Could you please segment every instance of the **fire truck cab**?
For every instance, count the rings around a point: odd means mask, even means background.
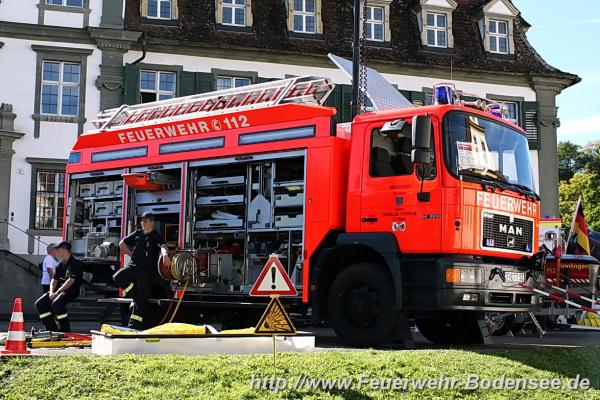
[[[248,294],[270,253],[278,254],[299,292],[298,298],[286,299],[291,310],[311,316],[315,323],[328,323],[345,342],[355,345],[377,345],[396,339],[401,318],[412,317],[427,339],[440,343],[481,342],[481,317],[486,311],[527,312],[538,308],[538,298],[522,284],[536,287],[536,271],[544,268],[537,254],[539,207],[524,131],[490,112],[454,102],[362,114],[346,125],[335,123],[336,109],[322,105],[334,86],[328,79],[305,77],[269,82],[253,86],[107,110],[94,122],[99,129],[83,134],[73,148],[67,168],[64,238],[73,241],[73,249],[92,266],[127,264],[116,243],[135,228],[139,216],[149,210],[157,216],[157,225],[176,255],[171,264],[157,269],[178,291],[185,287],[183,307],[199,306],[191,316],[221,308],[240,321],[263,303]]]

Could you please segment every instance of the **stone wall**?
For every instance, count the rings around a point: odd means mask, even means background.
[[[35,270],[29,271],[15,264],[9,257],[15,257],[4,252],[0,254],[0,318],[3,320],[8,320],[12,311],[13,304],[15,297],[21,297],[23,302],[23,310],[26,318],[34,318],[38,315],[35,306],[35,302],[42,292],[40,281],[41,277],[35,274]]]

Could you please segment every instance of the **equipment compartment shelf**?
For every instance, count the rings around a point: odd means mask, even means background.
[[[299,207],[303,206],[304,202],[304,192],[296,192],[298,193],[283,194],[279,194],[275,195],[275,207]]]
[[[104,196],[91,196],[81,197],[77,197],[78,200],[91,201],[103,200],[122,199],[122,195],[106,195]]]
[[[197,187],[201,188],[236,185],[245,185],[245,176],[216,177],[209,177],[203,176],[198,179],[197,183]]]
[[[289,188],[293,186],[298,186],[302,188],[304,187],[304,182],[302,181],[283,181],[281,182],[274,182],[273,185],[274,188],[286,188],[290,190]],[[304,190],[302,189],[297,189],[300,190]]]
[[[244,227],[244,219],[210,219],[208,220],[200,220],[195,223],[195,229],[198,230],[206,229],[225,228],[229,228]]]
[[[167,204],[145,205],[137,206],[137,215],[141,215],[146,212],[150,212],[156,214],[179,213],[181,207],[179,203],[175,204]]]
[[[169,191],[138,192],[136,195],[136,204],[140,205],[143,204],[152,204],[174,202],[180,202],[180,190],[171,190]]]
[[[198,197],[196,201],[196,206],[201,206],[212,205],[219,206],[217,205],[240,204],[244,204],[244,195],[240,195],[218,196],[212,196]]]
[[[275,216],[274,227],[278,228],[301,227],[303,222],[303,213],[298,214],[278,215]]]

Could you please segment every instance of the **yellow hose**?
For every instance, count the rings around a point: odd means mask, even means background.
[[[170,324],[173,320],[177,312],[183,298],[188,285],[189,281],[186,280],[185,283],[183,290],[180,297],[178,301],[175,309],[169,321]]]

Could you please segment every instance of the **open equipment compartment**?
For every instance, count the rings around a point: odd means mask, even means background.
[[[207,253],[206,270],[208,278],[205,284],[192,286],[187,289],[198,292],[249,292],[271,253],[277,254],[296,285],[301,286],[304,219],[305,151],[291,151],[279,153],[252,155],[235,158],[196,161],[190,163],[190,192],[188,218],[191,222],[189,246]]]
[[[155,218],[155,229],[162,234],[167,244],[172,248],[176,248],[179,243],[181,201],[181,164],[178,163],[153,166],[132,168],[129,173],[136,174],[148,174],[152,175],[153,179],[160,182],[162,187],[160,190],[145,190],[142,188],[135,188],[129,187],[128,196],[129,194],[127,228],[126,235],[132,232],[139,226],[138,220],[144,213],[149,212],[153,214]]]
[[[119,252],[118,245],[121,235],[121,225],[123,210],[124,183],[121,169],[117,170],[71,174],[68,195],[66,239],[71,241],[74,254],[86,261],[115,262],[119,260]]]

